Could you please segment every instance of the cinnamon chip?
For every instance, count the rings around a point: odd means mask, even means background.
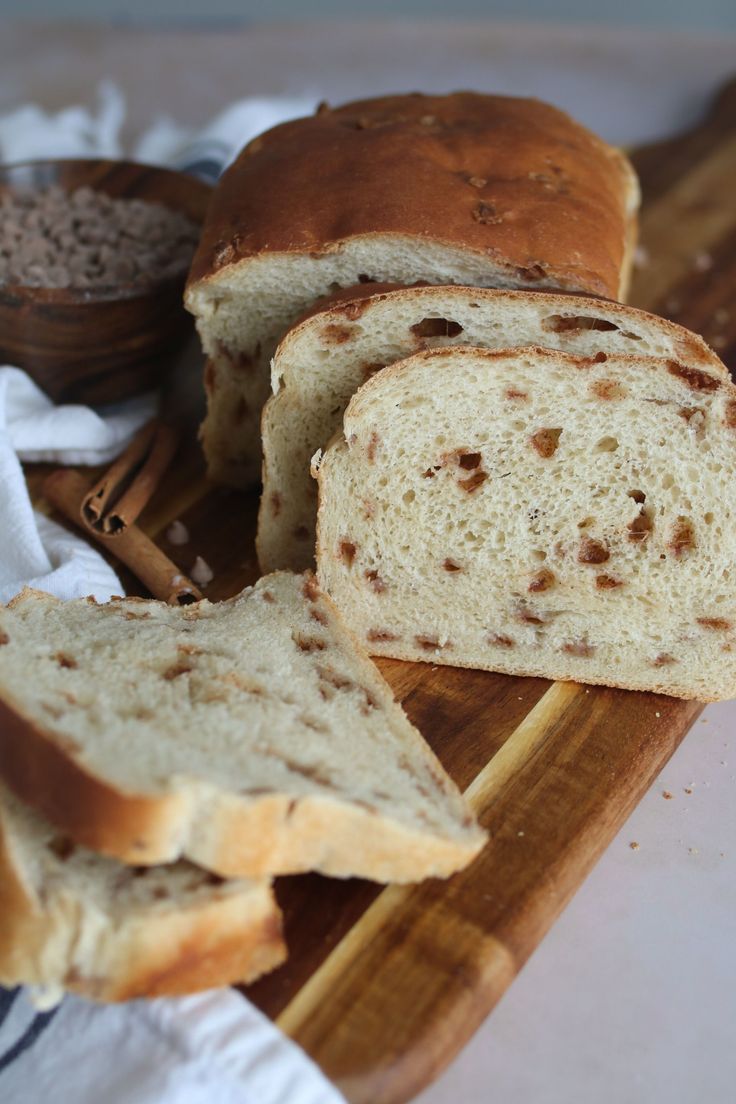
[[[578,562],[586,564],[591,564],[595,565],[603,563],[609,560],[610,556],[609,550],[603,542],[592,538],[584,538],[579,547],[578,554]]]
[[[642,543],[648,539],[653,528],[653,520],[650,514],[643,507],[638,516],[627,524],[628,536],[628,540],[635,543]]]
[[[348,567],[352,567],[354,561],[356,556],[357,548],[353,542],[346,540],[342,540],[339,545],[339,558],[345,562]]]
[[[182,278],[190,264],[199,236],[198,226],[182,213],[158,203],[138,198],[114,197],[85,185],[69,191],[56,184],[36,191],[5,193],[0,201],[0,284],[56,288],[97,288],[121,286],[144,286],[165,279]]]
[[[673,375],[679,378],[693,390],[701,392],[712,392],[718,390],[722,382],[717,378],[707,373],[675,361],[671,360],[667,362],[667,370]]]
[[[694,549],[696,545],[694,528],[691,522],[687,518],[679,517],[672,529],[670,538],[668,542],[668,547],[672,552],[676,558],[680,558],[688,552]]]
[[[55,658],[60,667],[68,669],[76,669],[78,665],[77,661],[72,657],[62,652],[57,652]]]
[[[527,589],[532,593],[543,592],[553,587],[556,582],[556,578],[553,572],[546,568],[540,570],[531,576]]]
[[[557,449],[562,430],[561,428],[541,428],[531,435],[530,442],[540,456],[547,459],[553,456]]]
[[[707,629],[714,631],[729,631],[732,627],[732,623],[724,618],[701,618],[697,618],[697,623]]]
[[[351,339],[357,331],[352,328],[335,324],[329,324],[322,330],[322,339],[328,344],[343,344]]]
[[[467,479],[457,481],[462,488],[468,493],[472,493],[488,479],[488,473],[483,471],[477,471]]]
[[[299,649],[305,652],[322,651],[326,649],[326,644],[324,640],[318,637],[313,636],[309,637],[302,634],[293,634],[294,641]]]
[[[465,470],[475,470],[480,466],[482,459],[482,454],[478,452],[471,453],[458,451],[457,455],[458,459],[458,463],[461,468]]]

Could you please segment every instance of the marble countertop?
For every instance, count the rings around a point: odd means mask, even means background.
[[[418,1099],[423,1104],[671,1104],[732,1104],[736,1089],[736,702],[709,707],[490,1018],[450,1069]],[[254,94],[309,93],[334,100],[387,90],[472,88],[542,96],[562,106],[612,141],[633,144],[678,131],[696,119],[716,87],[736,71],[736,37],[638,31],[483,24],[361,22],[198,31],[4,24],[0,41],[0,112],[31,98],[48,108],[92,100],[97,82],[110,77],[124,90],[128,101],[127,138],[139,133],[159,112],[198,126],[232,99]]]

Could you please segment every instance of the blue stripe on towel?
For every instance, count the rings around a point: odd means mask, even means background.
[[[4,1053],[0,1055],[0,1074],[34,1044],[49,1025],[58,1010],[58,1007],[48,1011],[37,1013],[26,1029]],[[21,989],[7,990],[0,988],[0,1027],[10,1012]]]
[[[20,987],[10,990],[0,988],[0,1028],[10,1012],[14,1002],[20,992]]]

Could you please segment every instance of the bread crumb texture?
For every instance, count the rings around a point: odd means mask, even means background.
[[[225,875],[274,873],[316,868],[344,875],[356,873],[379,880],[416,880],[462,867],[476,853],[484,838],[454,784],[396,703],[387,684],[345,628],[332,603],[321,595],[312,576],[270,575],[230,601],[177,608],[158,602],[129,599],[98,605],[81,601],[59,602],[31,591],[0,612],[0,696],[5,704],[43,736],[41,755],[51,745],[76,767],[108,787],[112,805],[144,797],[152,822],[145,828],[123,822],[120,841],[105,836],[105,847],[119,858],[150,863],[186,856]],[[79,830],[79,817],[52,788],[30,784],[19,736],[5,735],[12,743],[16,790],[27,784],[26,799],[40,802],[48,815]],[[98,800],[83,827],[95,838],[95,819],[115,821],[115,810],[106,818]],[[374,579],[362,580],[372,594],[380,595]]]
[[[310,459],[341,430],[345,408],[354,392],[379,368],[426,349],[466,345],[496,351],[520,345],[539,346],[580,355],[584,365],[604,365],[608,356],[618,354],[661,357],[724,377],[724,367],[703,341],[682,328],[633,308],[579,296],[470,288],[429,286],[383,292],[351,300],[348,292],[335,293],[323,309],[295,326],[280,343],[274,358],[272,375],[275,392],[266,403],[263,417],[264,491],[259,518],[257,549],[262,571],[289,568],[300,571],[313,565],[316,516],[316,488],[310,477]],[[589,406],[612,408],[627,400],[626,384],[600,368],[578,379]],[[553,456],[560,443],[562,425],[542,419],[529,427],[529,441],[543,459]],[[501,393],[505,417],[517,406],[523,413],[530,399],[523,385],[510,382]],[[473,453],[469,449],[462,464],[466,472],[464,488],[472,496],[488,476],[479,460],[472,468]],[[362,310],[349,324],[350,335],[339,346],[325,340],[325,330],[337,320],[352,316],[358,306]],[[690,420],[695,431],[702,432],[699,404],[688,397],[679,415]],[[367,520],[376,506],[369,495],[360,496]],[[632,532],[642,531],[648,523],[645,515],[633,522]],[[433,479],[433,467],[427,468],[425,477]]]
[[[728,409],[736,390],[722,372],[654,357],[610,355],[602,362],[551,351],[523,349],[494,353],[461,347],[422,352],[375,375],[354,395],[345,414],[344,435],[327,449],[319,469],[319,579],[374,654],[663,692],[687,698],[719,699],[736,696],[736,543],[734,539],[736,438]],[[359,495],[375,504],[368,522],[358,506]],[[614,398],[603,398],[594,383],[614,384]],[[380,593],[366,584],[367,572],[382,579]],[[356,549],[349,562],[338,551],[347,544]],[[698,418],[681,416],[696,403]],[[468,475],[486,476],[470,489]],[[509,395],[526,394],[523,405]]]

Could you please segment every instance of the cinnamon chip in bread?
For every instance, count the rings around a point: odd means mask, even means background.
[[[344,625],[333,604],[318,591],[313,576],[270,575],[228,602],[174,607],[155,601],[124,599],[101,606],[84,600],[64,602],[28,590],[0,613],[0,774],[17,794],[78,843],[128,863],[148,865],[186,858],[227,878],[317,870],[327,874],[403,882],[448,875],[471,861],[485,837],[452,781],[392,697],[391,690]]]
[[[385,366],[425,348],[461,344],[492,349],[523,345],[543,346],[593,358],[622,353],[667,358],[722,375],[725,367],[700,337],[651,314],[616,303],[580,296],[454,287],[424,287],[389,291],[365,297],[369,286],[339,293],[288,332],[276,351],[272,371],[274,392],[263,411],[264,485],[259,514],[257,549],[263,571],[287,568],[301,571],[313,564],[316,514],[316,487],[308,472],[311,458],[341,426],[344,410],[353,392]],[[524,409],[528,396],[522,387],[507,386],[503,402]],[[614,400],[616,387],[602,375],[594,384],[598,398]],[[369,522],[373,507],[371,495],[359,494],[358,504]],[[340,325],[347,332],[343,343],[331,344],[326,336]]]
[[[736,389],[721,368],[708,364],[618,353],[601,358],[530,348],[492,351],[458,345],[417,354],[374,375],[349,401],[342,431],[314,464],[319,482],[318,578],[373,654],[653,691],[711,701],[736,696],[736,547],[733,536],[736,526]]]

